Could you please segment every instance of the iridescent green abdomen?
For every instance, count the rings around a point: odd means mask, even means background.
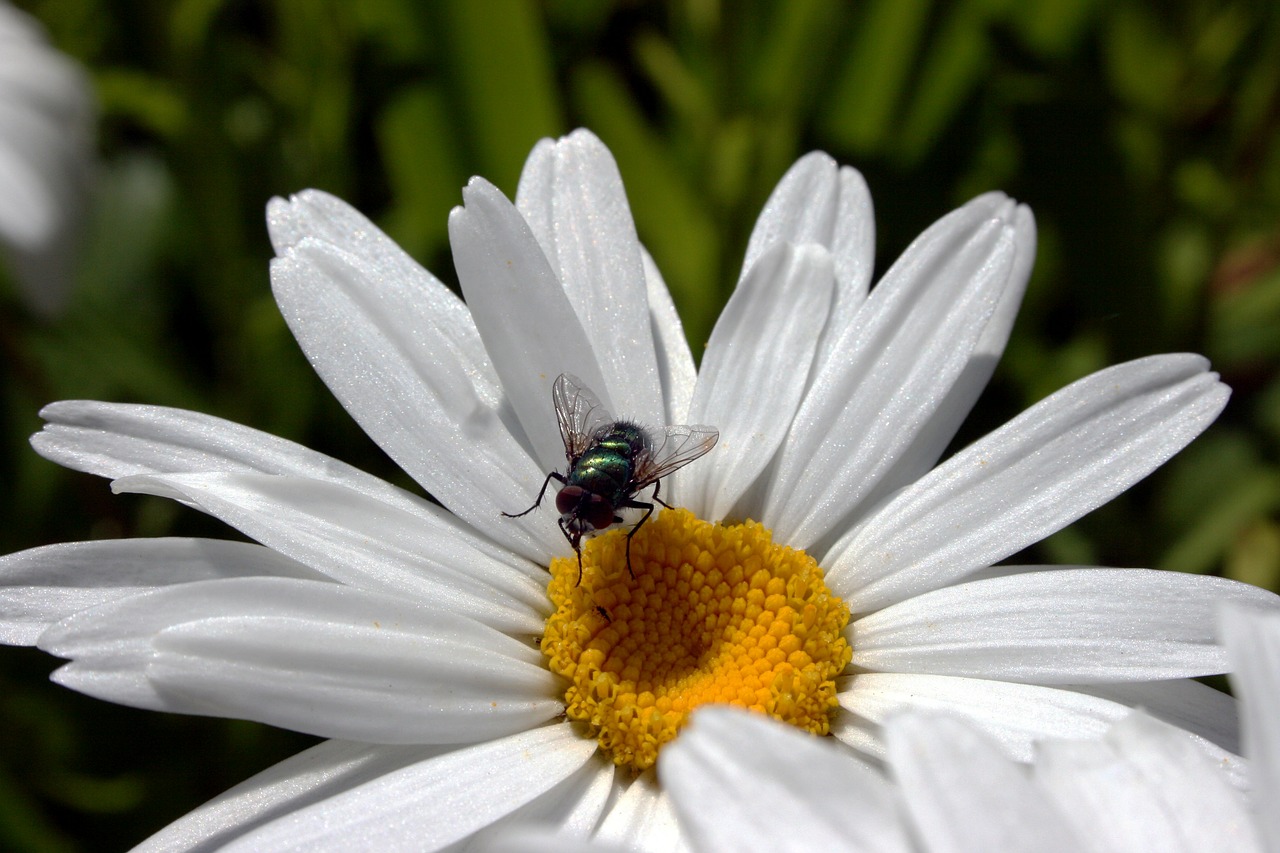
[[[630,496],[636,464],[647,448],[647,437],[640,426],[620,420],[611,424],[596,435],[590,445],[575,462],[567,478],[569,484],[577,485],[605,499],[614,506],[622,504]]]

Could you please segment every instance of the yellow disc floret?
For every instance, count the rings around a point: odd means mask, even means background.
[[[583,574],[579,585],[577,557],[554,559],[548,593],[557,610],[547,622],[541,646],[552,670],[570,681],[564,697],[568,718],[584,722],[616,764],[640,771],[654,765],[660,747],[674,738],[693,708],[710,703],[727,703],[756,710],[819,735],[828,733],[831,713],[837,708],[835,678],[851,660],[851,649],[842,634],[850,615],[842,601],[827,590],[818,564],[805,553],[773,544],[770,532],[757,522],[726,526],[702,521],[684,509],[667,510],[638,529],[631,543],[632,578],[627,570],[626,529],[616,530],[587,542],[582,552]]]

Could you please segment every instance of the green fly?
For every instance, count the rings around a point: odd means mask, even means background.
[[[578,556],[579,584],[582,576],[581,538],[585,535],[624,521],[616,512],[629,508],[647,510],[627,534],[627,569],[632,578],[630,547],[632,537],[655,511],[654,503],[636,500],[636,494],[653,484],[653,502],[669,507],[659,496],[660,480],[711,450],[718,441],[719,431],[709,426],[666,426],[659,435],[629,420],[615,420],[592,392],[575,377],[562,372],[553,383],[552,399],[566,455],[567,473],[549,472],[532,506],[517,514],[502,513],[505,517],[518,518],[538,508],[552,479],[563,485],[555,498],[561,531]]]

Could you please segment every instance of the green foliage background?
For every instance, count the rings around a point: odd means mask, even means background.
[[[621,165],[640,233],[668,279],[696,350],[728,295],[752,221],[773,184],[796,156],[818,147],[864,171],[875,198],[881,271],[930,222],[978,192],[1000,187],[1034,207],[1041,247],[1026,303],[999,371],[958,443],[968,442],[1067,382],[1119,360],[1165,351],[1205,352],[1236,391],[1225,414],[1203,438],[1139,487],[1035,548],[1027,559],[1217,572],[1277,589],[1280,572],[1280,143],[1280,4],[1239,0],[964,0],[597,2],[593,0],[363,0],[46,0],[21,4],[44,22],[54,42],[89,68],[100,104],[101,177],[74,302],[60,319],[42,323],[24,310],[11,283],[0,279],[0,511],[0,551],[98,536],[232,535],[197,514],[155,499],[111,496],[106,482],[58,469],[28,449],[40,405],[61,398],[92,398],[190,407],[275,432],[409,485],[331,399],[295,346],[269,295],[263,207],[269,196],[320,186],[355,203],[445,281],[453,280],[445,220],[468,176],[481,173],[512,194],[523,159],[535,140],[587,125],[611,147]],[[44,680],[57,662],[29,649],[0,654],[0,849],[122,849],[309,740],[258,725],[139,712],[85,699]]]

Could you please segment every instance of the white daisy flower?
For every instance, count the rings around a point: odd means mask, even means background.
[[[663,851],[683,844],[668,798],[650,768],[698,704],[740,703],[873,756],[884,754],[879,723],[901,708],[944,709],[974,721],[1014,759],[1029,760],[1036,737],[1099,735],[1137,703],[1183,726],[1210,755],[1234,763],[1231,700],[1189,679],[1228,668],[1212,631],[1211,601],[1274,602],[1271,593],[1217,579],[1141,570],[992,566],[1120,493],[1185,445],[1217,416],[1229,393],[1198,355],[1158,356],[1114,367],[1075,383],[935,468],[935,463],[987,379],[1004,345],[1032,262],[1034,231],[1030,213],[998,193],[979,198],[930,227],[869,292],[873,237],[870,200],[861,177],[818,153],[799,160],[771,197],[750,240],[743,274],[696,370],[668,292],[636,236],[615,162],[597,138],[582,131],[534,148],[513,205],[492,184],[474,178],[449,224],[465,305],[349,206],[314,190],[269,206],[276,301],[314,367],[367,433],[444,508],[295,444],[207,416],[152,407],[70,402],[48,406],[36,450],[63,465],[113,478],[113,490],[168,496],[223,520],[262,545],[179,539],[61,544],[5,558],[4,637],[70,659],[53,678],[87,694],[143,708],[253,719],[333,739],[258,775],[153,837],[142,849],[442,848],[529,818],[604,841]],[[583,575],[549,505],[515,519],[566,460],[550,388],[568,370],[613,413],[650,426],[703,422],[720,428],[720,446],[663,483],[663,499],[680,508],[655,514],[628,540],[638,516],[582,544]]]
[[[92,175],[95,109],[87,78],[74,62],[49,46],[41,28],[33,18],[0,0],[0,242],[27,305],[43,315],[54,315],[64,304],[71,284],[73,251],[85,213],[85,204]]]

